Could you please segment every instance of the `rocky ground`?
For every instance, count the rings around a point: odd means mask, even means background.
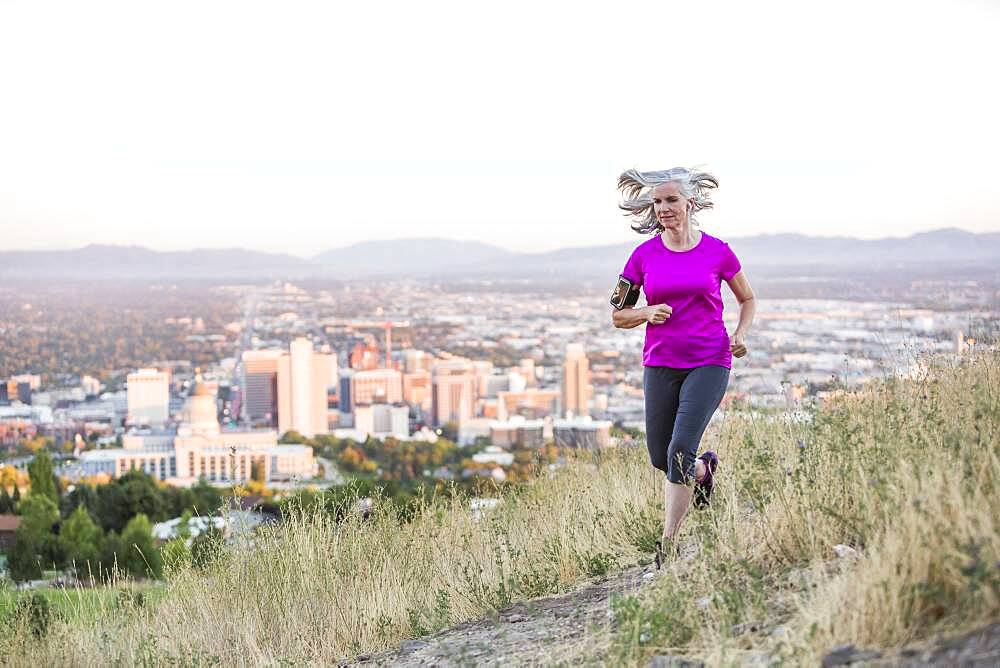
[[[598,631],[611,623],[609,602],[612,594],[634,592],[652,577],[652,566],[630,568],[566,594],[517,603],[487,618],[462,624],[423,638],[404,642],[398,650],[370,656],[359,656],[358,660],[366,664],[402,666],[449,666],[578,663],[600,661],[600,651],[592,644]]]
[[[610,602],[611,595],[633,593],[654,577],[653,566],[637,566],[598,580],[566,594],[517,603],[486,618],[458,625],[429,636],[404,642],[398,649],[374,655],[360,655],[352,665],[438,666],[606,664],[600,644],[607,647],[606,634],[611,625]],[[961,666],[982,668],[1000,665],[1000,624],[993,623],[961,636],[936,640],[888,654],[847,644],[832,648],[822,662],[823,667],[855,665],[878,666]],[[701,662],[677,656],[658,656],[651,661],[650,668],[692,668],[703,666]],[[753,656],[753,665],[768,665],[767,657]]]

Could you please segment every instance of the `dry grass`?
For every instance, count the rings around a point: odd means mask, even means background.
[[[699,656],[714,664],[738,663],[756,656],[814,665],[833,644],[846,643],[889,649],[938,632],[955,632],[997,618],[1000,608],[1000,541],[995,524],[1000,508],[997,485],[1000,480],[1000,360],[993,354],[956,367],[937,362],[923,380],[889,380],[858,393],[846,395],[817,413],[810,424],[793,425],[743,417],[726,421],[719,454],[730,464],[720,490],[725,501],[709,513],[694,516],[686,536],[699,547],[699,559],[679,560],[650,593],[622,607],[626,627],[644,629],[646,643],[631,642],[621,631],[613,642],[617,657],[634,663],[663,649]],[[838,557],[833,546],[845,545],[856,551],[855,556]]]
[[[32,663],[54,661],[69,655],[84,663],[166,661],[253,664],[287,661],[329,664],[342,657],[393,646],[404,639],[482,615],[516,600],[564,591],[583,578],[608,571],[649,552],[658,530],[656,478],[634,453],[610,453],[598,464],[575,460],[557,473],[505,496],[504,502],[475,521],[468,509],[468,500],[458,497],[436,499],[420,508],[409,523],[401,523],[388,504],[379,504],[367,521],[351,513],[338,525],[328,514],[305,509],[291,521],[265,529],[251,546],[231,550],[207,572],[185,567],[169,577],[167,597],[154,608],[125,617],[110,610],[91,626],[57,625],[43,642],[18,637],[8,640],[12,654]]]
[[[956,631],[997,617],[1000,610],[1000,546],[994,518],[1000,516],[998,438],[1000,407],[1000,359],[985,355],[960,367],[935,366],[924,381],[891,381],[842,398],[801,424],[763,416],[727,418],[705,444],[719,451],[724,467],[711,510],[691,515],[682,539],[697,555],[677,561],[641,595],[614,601],[616,631],[588,639],[603,660],[639,664],[655,653],[681,653],[719,664],[739,662],[753,652],[795,662],[813,663],[835,642],[888,648],[939,631]],[[598,575],[649,557],[662,517],[660,480],[639,451],[604,453],[599,462],[575,461],[554,474],[516,490],[476,522],[463,498],[439,498],[420,508],[411,522],[403,523],[383,504],[367,522],[351,515],[338,525],[327,515],[306,509],[292,521],[262,532],[254,546],[231,549],[208,572],[186,567],[171,574],[163,601],[127,612],[113,606],[89,619],[60,622],[40,641],[19,633],[0,638],[0,655],[20,664],[189,664],[332,663],[345,656],[392,647],[405,639],[478,617],[514,601],[567,590],[587,576]],[[833,545],[854,547],[857,558],[836,558]]]

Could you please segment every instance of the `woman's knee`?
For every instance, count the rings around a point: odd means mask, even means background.
[[[651,464],[655,468],[667,473],[669,466],[668,457],[666,452],[662,450],[656,451],[649,449],[648,452]]]

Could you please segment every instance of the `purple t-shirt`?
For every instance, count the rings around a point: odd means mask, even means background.
[[[720,287],[722,280],[729,280],[742,269],[739,260],[726,243],[703,232],[700,240],[694,248],[681,252],[669,250],[657,234],[633,250],[621,275],[642,286],[648,305],[666,304],[673,308],[671,316],[662,324],[646,324],[643,365],[679,368],[692,368],[705,365],[716,365],[731,368],[732,358],[729,348],[729,338],[722,320],[723,306]]]

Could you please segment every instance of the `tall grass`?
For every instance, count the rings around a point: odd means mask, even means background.
[[[1000,508],[997,486],[1000,475],[1000,359],[992,353],[956,366],[937,360],[923,379],[890,379],[856,393],[841,396],[816,413],[807,425],[746,418],[728,419],[719,443],[720,456],[729,464],[713,511],[694,516],[687,535],[698,551],[697,558],[679,559],[645,596],[617,603],[625,628],[643,630],[646,642],[633,642],[622,632],[612,641],[618,658],[635,662],[663,648],[698,655],[716,664],[739,660],[748,651],[797,662],[814,663],[834,644],[847,643],[889,649],[937,632],[957,631],[998,617],[1000,607],[1000,538],[995,527]]]
[[[481,616],[515,601],[565,591],[583,578],[608,572],[648,555],[660,529],[659,480],[634,452],[607,452],[592,461],[584,456],[569,462],[566,467],[505,495],[502,503],[476,519],[462,496],[442,496],[420,505],[408,522],[403,523],[390,503],[377,503],[368,519],[348,512],[338,524],[328,513],[303,507],[284,523],[263,528],[251,544],[230,549],[206,569],[183,566],[168,575],[168,595],[151,610],[125,619],[109,613],[90,626],[58,624],[44,641],[6,642],[26,662],[57,660],[68,652],[84,663],[155,661],[246,663],[310,662],[330,663],[346,656],[388,648],[403,640]]]
[[[955,631],[998,616],[1000,601],[998,518],[1000,359],[990,354],[957,366],[936,364],[924,380],[890,380],[835,400],[802,423],[768,416],[729,416],[705,440],[720,453],[723,467],[710,510],[691,514],[683,533],[681,555],[642,593],[612,601],[615,625],[587,639],[603,660],[637,664],[662,651],[699,656],[716,664],[741,660],[749,651],[796,662],[813,662],[835,642],[889,648],[938,631]],[[644,451],[612,451],[593,461],[581,458],[505,495],[502,503],[476,520],[463,497],[444,495],[423,504],[403,523],[389,503],[377,503],[368,520],[349,512],[338,524],[326,513],[304,507],[287,522],[264,529],[252,543],[228,549],[205,569],[181,563],[169,575],[166,595],[160,602],[124,612],[115,606],[82,622],[80,616],[56,622],[41,640],[15,631],[0,638],[0,655],[21,664],[194,663],[332,663],[345,656],[380,650],[462,621],[477,618],[514,601],[567,591],[587,577],[613,572],[648,557],[662,524],[662,478],[648,465]],[[834,545],[850,546],[855,556],[837,557]]]

